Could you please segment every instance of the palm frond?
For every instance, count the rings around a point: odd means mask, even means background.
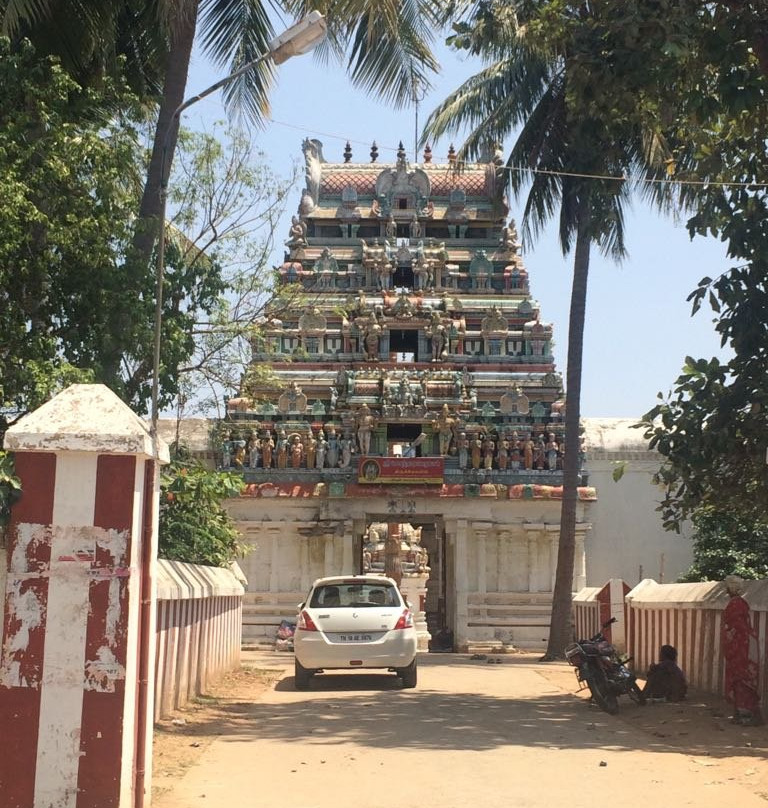
[[[199,27],[202,49],[222,69],[232,72],[267,53],[270,41],[274,35],[273,27],[264,4],[258,0],[211,0],[202,4]],[[274,79],[274,69],[269,61],[264,61],[228,85],[224,91],[224,99],[228,106],[242,110],[250,120],[257,124],[262,124],[269,108],[268,94]]]

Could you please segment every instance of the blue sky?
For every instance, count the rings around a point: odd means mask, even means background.
[[[712,238],[689,240],[683,215],[675,220],[652,211],[638,200],[627,216],[628,259],[619,265],[593,252],[588,293],[582,390],[583,416],[637,417],[654,405],[657,393],[670,390],[686,356],[707,357],[722,355],[709,310],[704,308],[692,319],[686,297],[704,276],[716,277],[729,267],[723,244]],[[279,68],[276,90],[272,96],[272,120],[264,130],[251,133],[255,143],[267,156],[274,171],[287,177],[293,163],[302,163],[301,142],[307,136],[323,141],[326,160],[341,162],[346,139],[352,143],[354,161],[367,161],[372,140],[379,146],[379,162],[394,162],[398,141],[402,140],[412,159],[415,121],[413,109],[395,110],[351,87],[343,69],[322,63],[310,54],[289,60]],[[540,302],[543,320],[554,324],[556,369],[565,375],[572,256],[562,257],[552,226],[532,244],[524,244],[524,260],[530,275],[532,295]],[[438,49],[443,71],[420,105],[419,119],[422,123],[437,103],[479,67],[444,49]],[[183,124],[192,128],[209,128],[212,122],[226,117],[218,98],[213,97],[194,106],[184,115]],[[197,55],[187,84],[187,96],[199,92],[223,76]],[[277,236],[273,264],[280,264],[291,215],[296,211],[301,187],[296,187],[286,209],[285,222]],[[449,142],[433,144],[434,162],[444,161]],[[520,221],[523,202],[512,199],[510,215]]]

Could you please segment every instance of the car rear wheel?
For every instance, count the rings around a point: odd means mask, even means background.
[[[401,679],[403,688],[414,688],[417,684],[417,668],[416,659],[414,659],[410,665],[405,668],[398,669],[398,675]]]
[[[294,676],[295,688],[297,690],[307,690],[312,676],[312,671],[302,666],[298,659],[295,659],[295,672]]]

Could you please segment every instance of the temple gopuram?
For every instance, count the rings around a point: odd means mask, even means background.
[[[253,551],[241,562],[249,581],[244,610],[244,642],[270,639],[281,619],[291,618],[315,577],[377,570],[395,576],[418,613],[423,647],[468,651],[504,647],[541,647],[547,634],[556,564],[564,452],[581,450],[563,443],[565,397],[552,355],[553,332],[531,294],[514,220],[509,219],[501,157],[458,167],[452,148],[447,163],[434,163],[428,147],[420,164],[410,164],[401,145],[395,164],[379,164],[375,143],[366,162],[355,162],[348,143],[340,163],[326,162],[319,140],[303,142],[307,183],[291,226],[279,279],[287,294],[269,312],[253,344],[252,367],[271,367],[271,373],[245,373],[239,396],[227,401],[227,417],[219,424],[218,465],[243,471],[248,487],[230,509]],[[580,488],[574,592],[585,584],[584,541],[594,489]]]

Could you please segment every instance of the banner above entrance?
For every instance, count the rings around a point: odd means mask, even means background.
[[[363,457],[359,459],[358,474],[358,483],[425,484],[443,484],[444,459],[440,457],[416,458],[376,457]]]

